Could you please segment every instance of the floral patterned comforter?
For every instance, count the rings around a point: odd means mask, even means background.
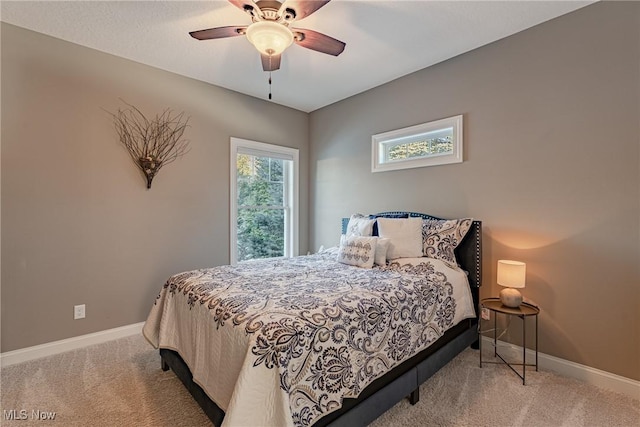
[[[153,306],[143,330],[145,336],[153,346],[176,350],[189,366],[194,379],[225,412],[224,425],[310,425],[325,415],[341,407],[342,398],[358,396],[367,385],[397,365],[427,347],[462,319],[475,316],[466,274],[439,261],[427,258],[420,264],[402,265],[398,263],[367,269],[344,265],[335,261],[335,252],[327,251],[318,254],[287,259],[272,259],[184,272],[171,277],[163,287]]]

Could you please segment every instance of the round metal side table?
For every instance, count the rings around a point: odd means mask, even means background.
[[[482,335],[479,340],[480,346],[480,368],[483,363],[504,363],[522,379],[524,386],[526,383],[526,366],[534,366],[538,372],[538,320],[539,308],[531,304],[523,302],[519,307],[515,308],[507,307],[503,305],[499,298],[487,298],[480,301],[480,312],[484,308],[489,310],[493,313],[494,327],[493,331],[494,335],[494,357],[500,358],[500,361],[483,361],[482,356]],[[516,316],[522,320],[522,363],[513,363],[506,360],[497,352],[497,314],[508,316]],[[526,364],[526,324],[525,319],[532,316],[535,320],[535,364]],[[515,369],[514,366],[522,366],[522,374]]]

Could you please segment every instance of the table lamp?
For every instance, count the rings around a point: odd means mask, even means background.
[[[516,288],[525,288],[526,264],[522,262],[509,260],[498,260],[497,273],[497,283],[505,288],[499,294],[501,302],[505,306],[513,308],[519,307],[522,302],[522,295]]]

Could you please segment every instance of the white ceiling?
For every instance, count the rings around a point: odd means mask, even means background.
[[[425,1],[333,0],[312,15],[296,23],[295,27],[315,30],[346,42],[345,51],[338,57],[323,54],[294,45],[284,52],[280,70],[273,73],[273,102],[309,112],[410,73],[479,47],[585,6],[594,1]],[[251,17],[227,1],[2,1],[0,5],[0,20],[75,43],[257,97],[266,99],[268,92],[268,74],[262,71],[259,54],[245,37],[200,41],[190,38],[189,31],[229,25],[248,25]]]

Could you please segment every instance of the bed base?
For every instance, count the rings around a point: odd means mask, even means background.
[[[178,377],[197,403],[215,426],[220,427],[224,417],[224,411],[218,407],[216,403],[212,401],[200,386],[193,381],[193,377],[191,372],[186,364],[177,352],[167,349],[160,349],[161,365],[163,371],[172,370],[177,377]]]
[[[341,408],[319,420],[314,426],[319,427],[341,427],[366,426],[403,399],[408,398],[412,405],[419,401],[419,386],[467,347],[477,343],[478,335],[476,318],[464,321],[449,331],[431,346],[372,383],[363,391],[358,399],[345,399]],[[220,427],[224,418],[224,411],[210,399],[199,385],[194,382],[189,368],[177,352],[169,349],[160,349],[162,371],[172,370],[215,426]]]
[[[335,413],[336,419],[328,420],[335,414],[330,414],[319,421],[315,426],[343,427],[358,426],[366,426],[390,409],[406,397],[413,406],[419,401],[419,387],[423,383],[466,348],[478,339],[477,328],[472,326],[453,338],[446,344],[424,356],[423,360],[367,397],[361,395],[359,399],[347,399],[355,402],[352,408],[345,399],[345,406]],[[373,383],[370,387],[377,388]],[[383,382],[386,377],[382,377]]]

